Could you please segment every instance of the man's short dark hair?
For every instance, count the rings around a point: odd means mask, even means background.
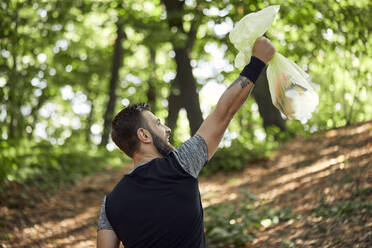
[[[140,143],[137,136],[137,132],[138,128],[142,128],[149,129],[146,119],[142,116],[141,112],[145,110],[150,111],[150,106],[146,103],[137,103],[129,106],[119,112],[114,118],[112,122],[112,128],[111,135],[112,139],[117,146],[130,157],[133,157],[134,152],[138,149]]]

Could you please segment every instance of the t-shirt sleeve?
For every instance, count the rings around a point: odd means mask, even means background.
[[[201,169],[205,166],[208,161],[208,150],[207,145],[205,141],[199,134],[195,134],[194,136],[189,139],[176,149],[173,152],[177,160],[184,170],[188,173],[195,178],[197,178]]]
[[[100,213],[98,225],[98,231],[104,229],[109,230],[113,230],[113,229],[110,223],[107,218],[105,209],[106,197],[105,195],[103,202]]]

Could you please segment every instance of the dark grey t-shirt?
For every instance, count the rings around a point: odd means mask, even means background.
[[[204,140],[200,135],[196,134],[172,152],[174,156],[185,171],[189,174],[194,178],[197,178],[201,169],[205,166],[208,161],[208,149],[206,144]],[[107,219],[105,207],[106,203],[106,197],[105,195],[103,202],[100,213],[98,226],[98,230],[104,229],[109,230],[113,230],[113,229],[108,219]],[[133,173],[136,169],[149,163],[149,161],[142,164],[136,165],[134,169],[127,174]]]

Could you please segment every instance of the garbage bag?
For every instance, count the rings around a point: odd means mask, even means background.
[[[230,41],[232,42],[239,52],[235,59],[235,66],[240,69],[250,62],[251,53],[252,51],[253,45],[257,38],[261,37],[270,27],[274,21],[279,10],[281,6],[277,5],[273,5],[266,8],[260,11],[251,13],[242,18],[234,27],[229,36]]]
[[[315,109],[319,102],[318,95],[311,86],[311,81],[310,76],[294,63],[279,53],[276,53],[273,59],[269,63],[267,70],[267,76],[271,98],[274,105],[277,108],[290,119],[295,119],[303,121],[311,118],[311,114]]]
[[[313,84],[309,75],[305,72],[296,64],[277,52],[274,57],[268,64],[267,75],[271,97],[273,104],[277,108],[290,119],[305,120],[311,117],[311,113],[315,110],[319,102],[318,96],[311,85]],[[251,13],[242,18],[234,27],[229,36],[230,40],[239,51],[235,59],[235,67],[240,68],[249,63],[254,42],[268,30],[274,21],[280,8],[280,5],[273,5],[257,12]]]

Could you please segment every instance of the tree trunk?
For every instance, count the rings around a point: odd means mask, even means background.
[[[285,121],[281,116],[280,111],[274,106],[272,102],[267,79],[266,72],[266,67],[261,73],[256,83],[252,93],[258,105],[259,112],[263,120],[263,126],[266,130],[266,128],[272,126],[278,126],[283,132],[286,128]]]
[[[93,122],[94,112],[94,105],[92,99],[88,98],[89,99],[89,103],[91,108],[88,116],[86,125],[85,130],[85,139],[87,144],[90,144],[91,142],[91,137],[90,139],[91,133],[90,129],[91,127]]]
[[[154,82],[153,80],[157,77],[155,77],[156,59],[155,61],[156,55],[156,51],[152,48],[150,48],[150,59],[151,63],[149,75],[150,75],[150,77],[148,81],[148,88],[147,95],[148,103],[151,107],[151,111],[155,114],[157,110],[156,105],[156,87],[154,86]]]
[[[196,32],[195,22],[194,21],[190,29],[187,34],[183,27],[183,20],[182,18],[184,14],[183,5],[184,7],[184,1],[163,0],[166,7],[169,27],[174,27],[178,29],[176,36],[181,33],[187,35],[187,39],[182,45],[182,41],[176,39],[172,41],[173,48],[175,52],[175,58],[177,66],[177,72],[175,82],[176,80],[179,87],[183,107],[185,107],[189,121],[191,135],[195,134],[203,120],[202,113],[200,107],[198,94],[196,90],[196,82],[192,73],[192,68],[191,68],[189,55],[195,40]],[[171,102],[169,102],[169,112],[174,110]],[[166,119],[172,120],[174,117],[172,113],[172,117]],[[178,111],[177,112],[176,119],[177,121]],[[170,96],[169,100],[173,100]]]
[[[8,130],[9,130],[8,135],[8,139],[12,140],[13,139],[19,139],[23,136],[24,128],[21,126],[24,126],[24,119],[21,113],[20,108],[22,102],[22,98],[19,90],[23,85],[20,84],[19,76],[17,70],[17,54],[14,52],[12,52],[13,64],[11,70],[9,74],[9,96],[8,100],[9,104],[7,106],[7,113],[10,117],[9,125]],[[14,51],[17,49],[13,46]]]
[[[119,20],[116,25],[117,25],[117,37],[115,41],[114,48],[113,61],[112,68],[112,72],[109,89],[109,99],[105,113],[104,118],[103,134],[101,141],[100,146],[106,146],[109,140],[109,135],[111,127],[111,123],[113,116],[115,107],[116,99],[116,89],[118,84],[119,72],[121,65],[122,65],[123,55],[122,39],[125,38],[125,34],[123,31],[122,25]]]
[[[31,131],[28,135],[28,139],[31,140],[33,139],[34,129],[35,131],[36,125],[37,123],[39,118],[39,114],[38,112],[47,99],[47,95],[46,97],[44,90],[42,94],[38,99],[38,102],[36,106],[33,108],[32,109],[30,114],[32,117],[32,121],[29,125],[31,126]]]
[[[191,135],[195,134],[198,129],[203,121],[202,113],[200,108],[199,97],[196,88],[196,82],[192,73],[192,69],[190,64],[190,60],[187,54],[187,48],[176,48],[175,51],[176,55],[175,57],[177,65],[177,73],[176,78],[179,83],[179,89],[180,89],[183,102],[183,106],[184,106],[187,112],[187,116],[189,120],[190,126]]]
[[[172,130],[174,130],[176,126],[178,117],[178,114],[183,105],[183,102],[182,97],[180,94],[180,92],[178,84],[177,79],[174,79],[171,84],[171,88],[170,93],[168,97],[168,115],[166,119],[166,125]],[[174,141],[174,132],[171,132],[170,142],[173,143]]]

